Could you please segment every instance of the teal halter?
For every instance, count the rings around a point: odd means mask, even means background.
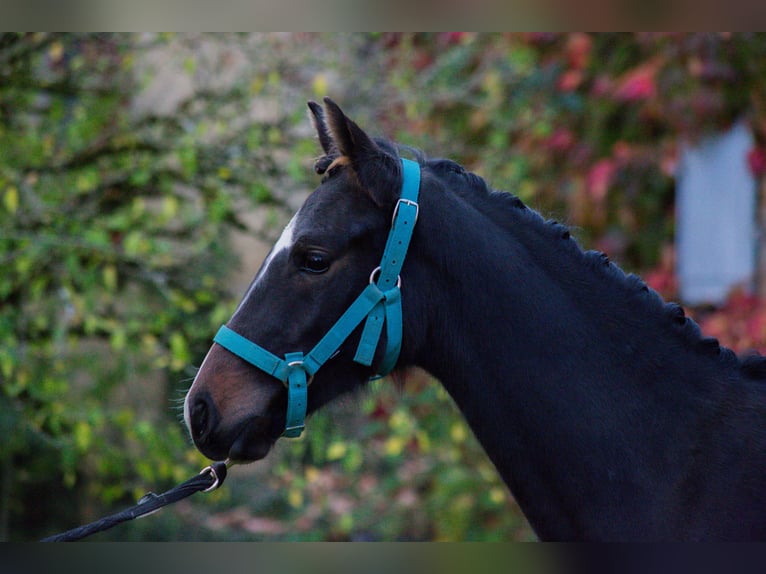
[[[316,372],[329,360],[362,321],[366,319],[354,361],[370,367],[385,323],[387,339],[384,357],[379,370],[379,377],[393,371],[401,349],[402,337],[401,282],[400,274],[418,215],[418,196],[420,184],[420,166],[414,161],[402,159],[403,179],[401,194],[394,210],[392,224],[380,265],[371,272],[369,284],[311,351],[304,355],[301,351],[288,353],[282,359],[223,325],[213,340],[234,354],[279,380],[288,388],[286,424],[283,436],[298,437],[304,429],[307,404],[307,388]]]

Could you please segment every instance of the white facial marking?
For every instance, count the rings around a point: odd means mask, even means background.
[[[250,296],[256,286],[262,279],[265,275],[269,266],[275,257],[282,252],[290,249],[294,241],[293,235],[296,221],[299,211],[292,218],[283,231],[281,235],[262,265],[260,270],[247,292],[243,298],[234,314],[238,312],[244,303]],[[183,411],[185,424],[191,435],[189,395],[196,382],[196,376],[185,398]],[[208,352],[197,373],[198,374],[203,370],[210,353]]]
[[[293,234],[296,220],[300,211],[295,213],[285,228],[262,265],[261,269],[237,308],[235,314],[238,312],[244,303],[250,296],[257,285],[266,274],[269,266],[275,257],[280,253],[291,248],[293,244],[294,240]]]

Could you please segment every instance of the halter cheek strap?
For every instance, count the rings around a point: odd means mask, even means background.
[[[418,215],[418,197],[420,185],[420,166],[411,160],[401,159],[403,180],[401,194],[394,210],[391,227],[380,265],[371,272],[369,284],[317,344],[305,355],[301,352],[286,353],[284,360],[223,325],[215,336],[214,341],[239,357],[279,380],[288,388],[286,426],[283,436],[298,437],[304,429],[307,404],[307,391],[314,375],[364,320],[365,324],[353,361],[371,367],[380,339],[384,322],[386,326],[386,345],[378,376],[384,376],[393,370],[399,357],[402,341],[401,271]]]

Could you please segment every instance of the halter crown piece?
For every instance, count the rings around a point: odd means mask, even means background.
[[[304,428],[307,405],[307,389],[314,375],[361,323],[366,321],[353,361],[370,367],[385,324],[387,341],[378,376],[384,376],[394,369],[401,349],[402,337],[401,282],[400,273],[418,216],[418,198],[420,183],[420,165],[413,161],[401,158],[403,179],[401,194],[394,210],[391,227],[380,265],[371,272],[369,284],[309,353],[295,352],[287,353],[283,359],[237,333],[224,325],[217,332],[214,341],[239,357],[279,380],[288,388],[286,424],[283,437],[299,437]]]

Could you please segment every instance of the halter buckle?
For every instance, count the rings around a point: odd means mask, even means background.
[[[419,213],[419,204],[415,201],[400,198],[397,202],[392,216],[391,224],[392,228],[398,214],[400,204],[404,203],[405,204],[410,206],[414,206],[416,210],[415,213],[415,218],[413,222],[413,227],[417,221]]]

